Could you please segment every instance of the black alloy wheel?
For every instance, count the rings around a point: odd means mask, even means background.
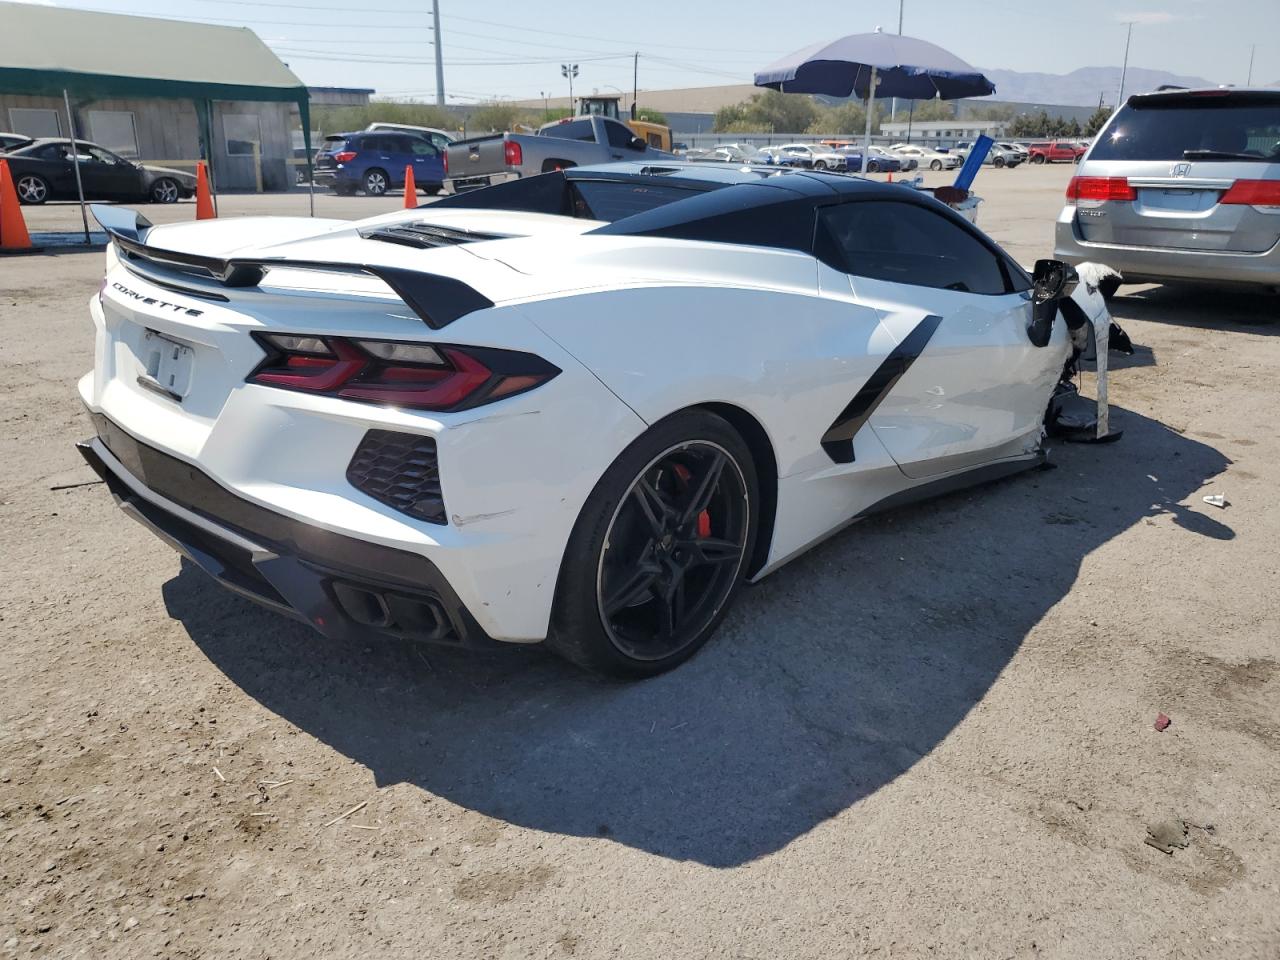
[[[667,417],[631,445],[606,472],[584,506],[565,553],[548,645],[561,655],[595,672],[619,678],[639,678],[663,672],[691,657],[713,634],[743,579],[754,545],[757,522],[757,477],[749,449],[727,421],[707,411],[693,410]]]
[[[719,610],[736,582],[743,559],[749,521],[745,481],[739,466],[724,449],[710,442],[692,442],[665,451],[637,476],[614,514],[598,564],[597,597],[602,624],[611,641],[625,656],[644,661],[660,660],[679,653],[697,637]]]

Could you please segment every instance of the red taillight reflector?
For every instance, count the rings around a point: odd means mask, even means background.
[[[555,377],[561,370],[536,355],[493,348],[464,347],[281,334],[254,334],[269,354],[247,380],[251,383],[397,407],[442,411],[467,409],[530,390]]]
[[[443,172],[446,177],[449,171],[448,152],[447,147],[442,153]]]
[[[1136,192],[1126,178],[1084,177],[1077,176],[1070,180],[1066,194],[1068,200],[1113,201],[1131,201],[1136,199]]]
[[[1223,204],[1234,204],[1258,206],[1280,206],[1280,180],[1237,180],[1223,195],[1219,202]]]
[[[348,150],[334,154],[333,159],[338,163],[346,163],[354,160],[357,155],[357,152]]]
[[[507,140],[504,144],[504,156],[505,164],[509,166],[517,166],[521,165],[523,161],[522,154],[522,148],[519,143]]]

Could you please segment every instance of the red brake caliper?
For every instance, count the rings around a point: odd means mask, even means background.
[[[711,534],[711,521],[708,509],[704,510],[697,516],[697,535],[702,538],[708,538]],[[687,486],[691,476],[689,470],[681,464],[676,464],[674,468],[677,477]]]

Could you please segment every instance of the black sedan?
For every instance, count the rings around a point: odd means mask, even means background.
[[[50,199],[78,199],[76,164],[86,199],[171,203],[194,194],[196,180],[192,174],[170,169],[136,164],[90,142],[77,140],[73,151],[69,138],[44,138],[5,154],[20,203],[29,205],[40,204]]]

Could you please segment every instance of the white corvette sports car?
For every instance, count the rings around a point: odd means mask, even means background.
[[[1107,320],[1104,303],[1061,264],[1043,260],[1033,278],[979,230],[930,196],[908,187],[828,174],[673,163],[567,169],[359,222],[285,218],[230,219],[155,227],[125,208],[94,208],[112,238],[102,290],[89,304],[96,328],[95,367],[78,386],[98,430],[80,449],[125,509],[225,585],[336,638],[384,634],[462,645],[536,641],[599,673],[643,677],[677,665],[709,639],[743,581],[761,578],[825,536],[873,510],[1040,465],[1047,412],[1090,329]]]

